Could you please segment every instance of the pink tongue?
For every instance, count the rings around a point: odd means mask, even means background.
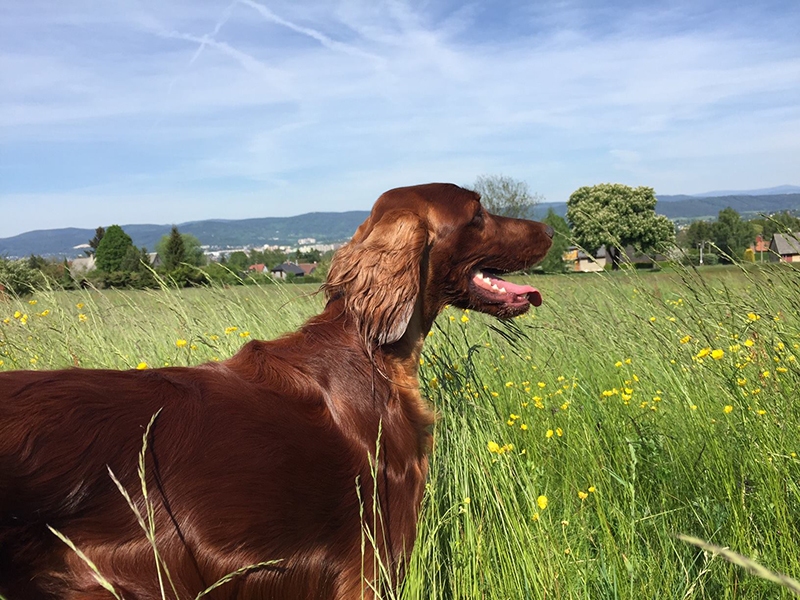
[[[537,289],[527,285],[519,285],[499,279],[492,278],[490,277],[491,282],[499,288],[505,288],[506,292],[521,296],[525,295],[529,295],[529,301],[535,306],[540,306],[542,303],[542,298],[541,294]]]

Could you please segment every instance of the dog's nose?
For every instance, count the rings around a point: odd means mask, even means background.
[[[545,229],[546,234],[551,238],[554,236],[554,228],[551,226],[547,225]]]

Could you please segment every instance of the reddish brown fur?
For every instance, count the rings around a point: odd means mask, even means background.
[[[448,184],[430,184],[386,192],[350,242],[337,254],[324,287],[329,300],[324,310],[292,334],[270,342],[253,341],[224,363],[141,371],[67,370],[48,372],[8,372],[0,374],[0,592],[10,600],[110,598],[81,560],[45,527],[50,525],[70,538],[128,600],[160,598],[152,549],[107,472],[108,465],[142,507],[142,496],[136,469],[144,428],[158,410],[147,455],[147,489],[155,506],[157,541],[181,598],[190,598],[222,576],[242,566],[281,558],[279,565],[254,572],[218,589],[210,598],[302,599],[360,598],[366,581],[374,579],[372,553],[362,557],[358,492],[364,505],[364,526],[375,532],[380,556],[397,582],[414,542],[417,518],[427,472],[432,414],[418,392],[417,371],[423,339],[445,303],[510,317],[507,307],[481,303],[469,290],[470,273],[477,265],[512,271],[541,260],[551,243],[542,224],[483,214],[476,194]],[[377,486],[383,523],[372,523],[372,457],[381,428]]]

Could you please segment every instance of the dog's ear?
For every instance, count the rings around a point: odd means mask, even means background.
[[[392,343],[400,339],[408,327],[420,289],[420,269],[427,244],[428,232],[423,221],[413,212],[405,210],[393,210],[384,214],[375,222],[371,217],[360,227],[351,241],[336,252],[324,287],[327,298],[340,296],[344,299],[345,310],[354,317],[367,348]]]

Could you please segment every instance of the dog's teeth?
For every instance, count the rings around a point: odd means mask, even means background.
[[[492,284],[492,289],[499,290],[498,286],[496,284]]]
[[[489,277],[484,277],[482,278],[484,282],[491,285],[491,281]]]
[[[499,290],[500,292],[505,293],[506,293],[506,289],[503,287],[502,286]]]

